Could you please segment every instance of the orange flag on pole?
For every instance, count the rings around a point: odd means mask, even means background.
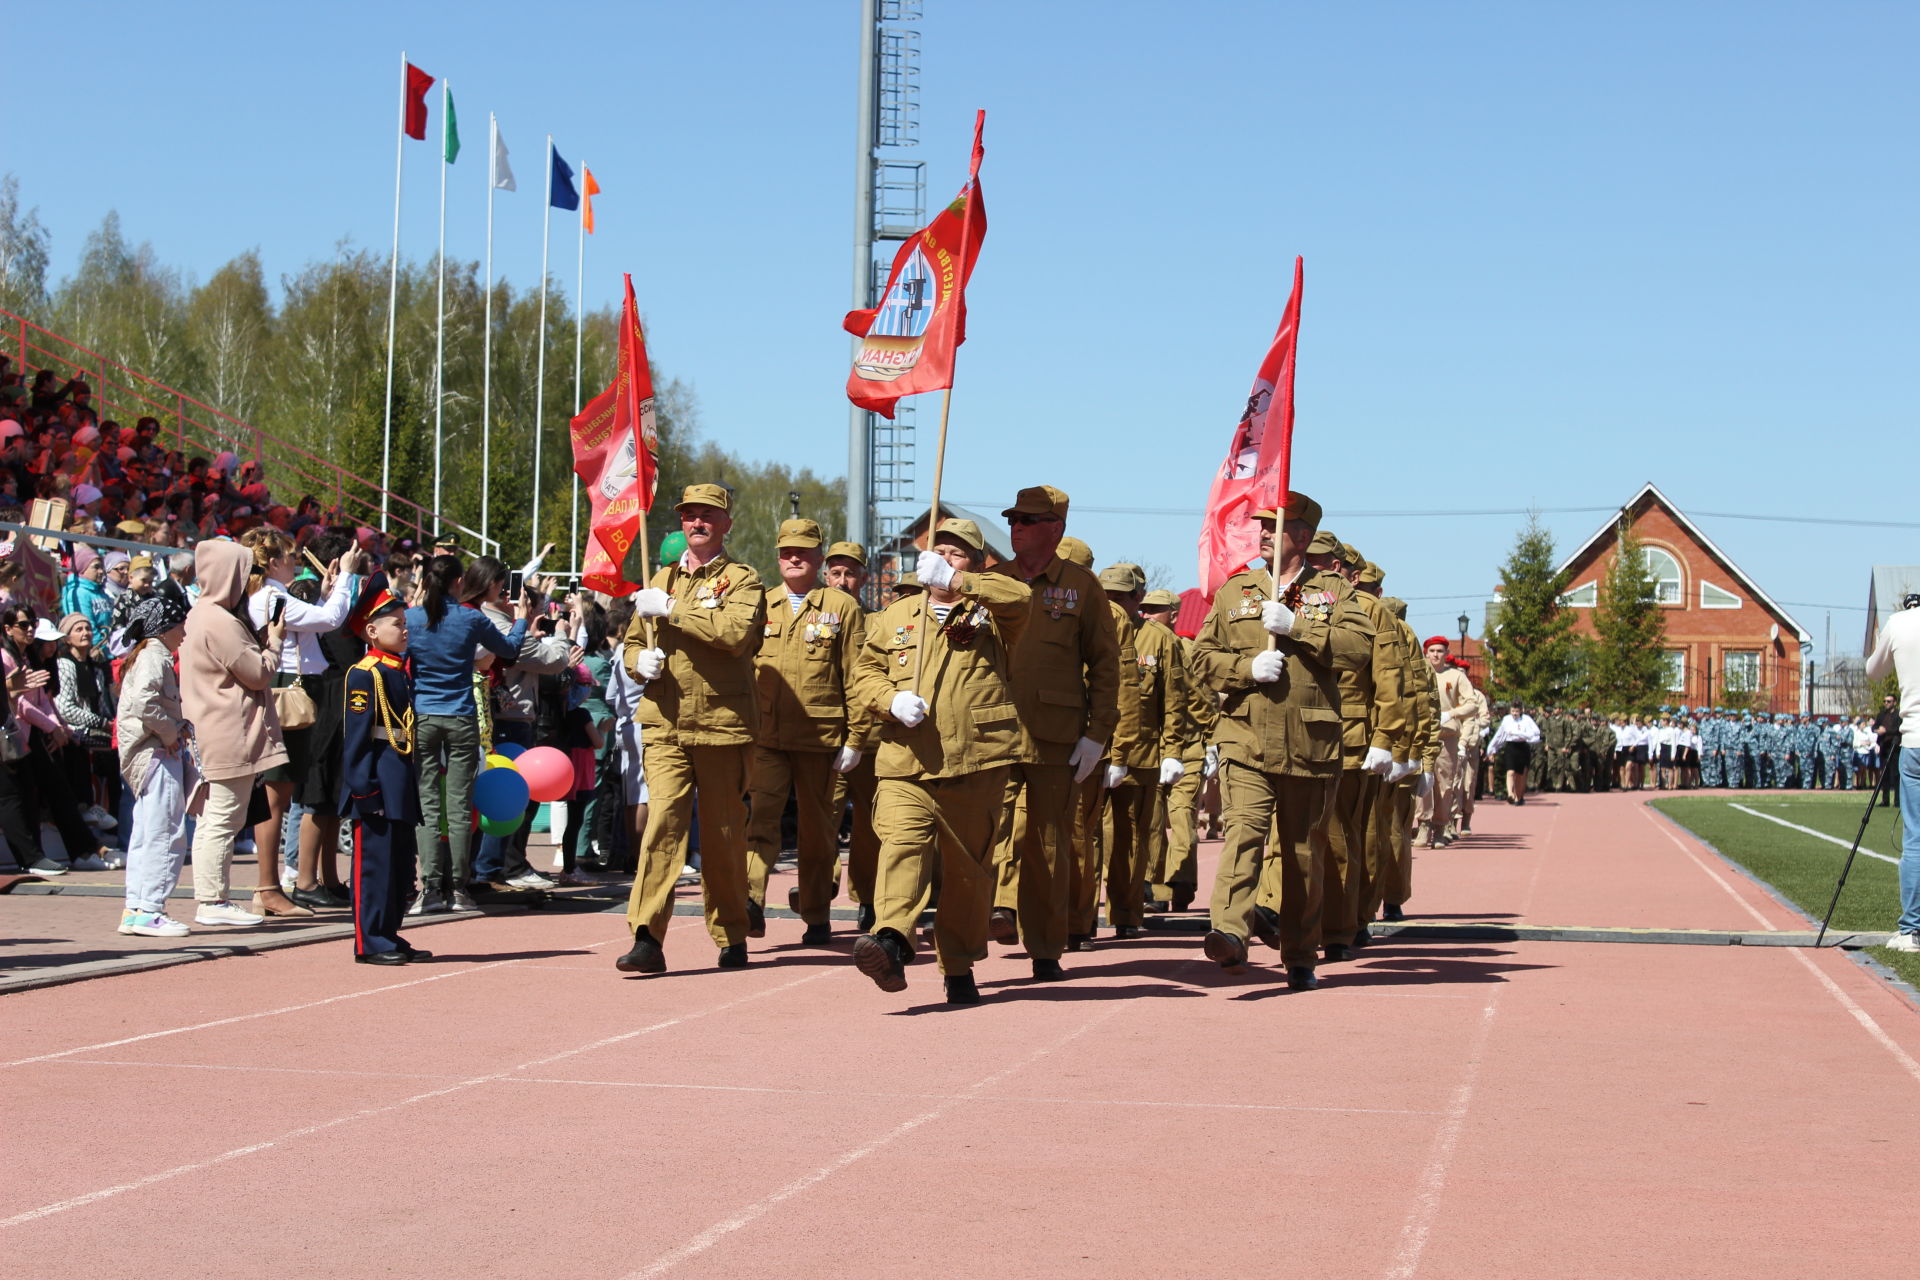
[[[592,174],[590,168],[583,167],[583,227],[586,234],[593,234],[595,230],[595,222],[592,201],[592,197],[600,192],[601,188]]]

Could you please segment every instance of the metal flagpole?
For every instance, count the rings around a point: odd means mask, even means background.
[[[381,531],[388,531],[389,517],[392,411],[397,313],[397,272],[401,206],[402,172],[404,152],[408,57],[402,50],[399,111],[396,125],[396,177],[394,207],[392,253],[390,263],[389,319],[387,341],[386,394],[384,414],[381,496]]]
[[[552,137],[547,135],[547,173],[549,187],[543,212],[543,244],[539,310],[534,439],[531,554],[537,555],[540,547],[540,519],[545,347],[548,259],[551,220],[554,147]]]
[[[584,190],[585,184],[583,179],[583,192],[579,213],[577,282],[576,293],[576,332],[574,416],[578,416],[582,407],[582,337],[584,294],[584,269],[585,221],[588,196]],[[577,580],[579,570],[579,511],[580,489],[578,472],[571,474],[571,511],[570,570]],[[581,171],[583,175],[589,172],[582,158]]]
[[[494,195],[498,176],[496,170],[498,147],[497,117],[490,111],[486,246],[485,255],[486,290],[483,341],[482,463],[479,522],[479,529],[483,545],[489,540],[490,454],[490,407],[493,263],[493,231]]]
[[[436,527],[441,522],[443,463],[445,269],[445,217],[448,161],[446,155],[447,131],[451,101],[449,80],[443,79],[443,116],[442,163],[440,169],[439,240],[437,272],[437,312],[436,335],[434,465],[433,508]],[[437,529],[429,532],[431,536],[437,536]]]

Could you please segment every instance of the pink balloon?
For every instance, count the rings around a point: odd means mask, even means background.
[[[515,768],[526,779],[531,799],[545,803],[566,799],[573,789],[574,769],[571,759],[560,750],[550,747],[535,747],[524,752],[514,763]]]

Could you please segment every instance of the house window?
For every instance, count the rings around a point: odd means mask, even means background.
[[[1648,546],[1643,549],[1644,561],[1649,577],[1654,581],[1654,598],[1657,603],[1678,605],[1683,601],[1681,568],[1677,559],[1669,553],[1656,547]]]
[[[1561,598],[1560,602],[1563,607],[1591,608],[1597,606],[1598,584],[1597,580],[1583,584],[1568,591]]]
[[[1707,582],[1701,581],[1701,609],[1736,609],[1742,607],[1743,601],[1738,595]]]
[[[1758,689],[1760,672],[1760,653],[1756,651],[1728,651],[1723,656],[1723,685],[1728,692],[1752,692]]]
[[[1687,689],[1686,650],[1673,649],[1663,651],[1665,671],[1665,691],[1683,695]]]

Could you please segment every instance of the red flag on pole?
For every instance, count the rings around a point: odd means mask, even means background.
[[[418,140],[424,140],[428,115],[426,94],[435,82],[435,77],[408,63],[406,67],[406,82],[404,106],[404,130],[407,135]]]
[[[842,327],[862,340],[847,383],[847,394],[854,404],[892,419],[897,401],[905,396],[952,387],[955,350],[965,339],[965,289],[985,235],[987,219],[978,175],[983,155],[984,110],[977,114],[968,181],[954,200],[927,225],[905,242],[897,253],[879,307],[848,312]]]
[[[591,503],[590,541],[583,559],[583,582],[592,589],[619,596],[637,589],[619,573],[640,527],[642,513],[651,509],[658,477],[654,397],[644,340],[629,274],[626,276],[614,381],[570,422],[575,469]]]
[[[1294,424],[1294,378],[1304,262],[1297,256],[1291,295],[1270,349],[1262,363],[1224,463],[1214,478],[1205,512],[1199,545],[1199,572],[1202,588],[1209,600],[1225,580],[1259,558],[1259,530],[1251,516],[1254,511],[1280,508],[1289,489],[1290,455]]]

